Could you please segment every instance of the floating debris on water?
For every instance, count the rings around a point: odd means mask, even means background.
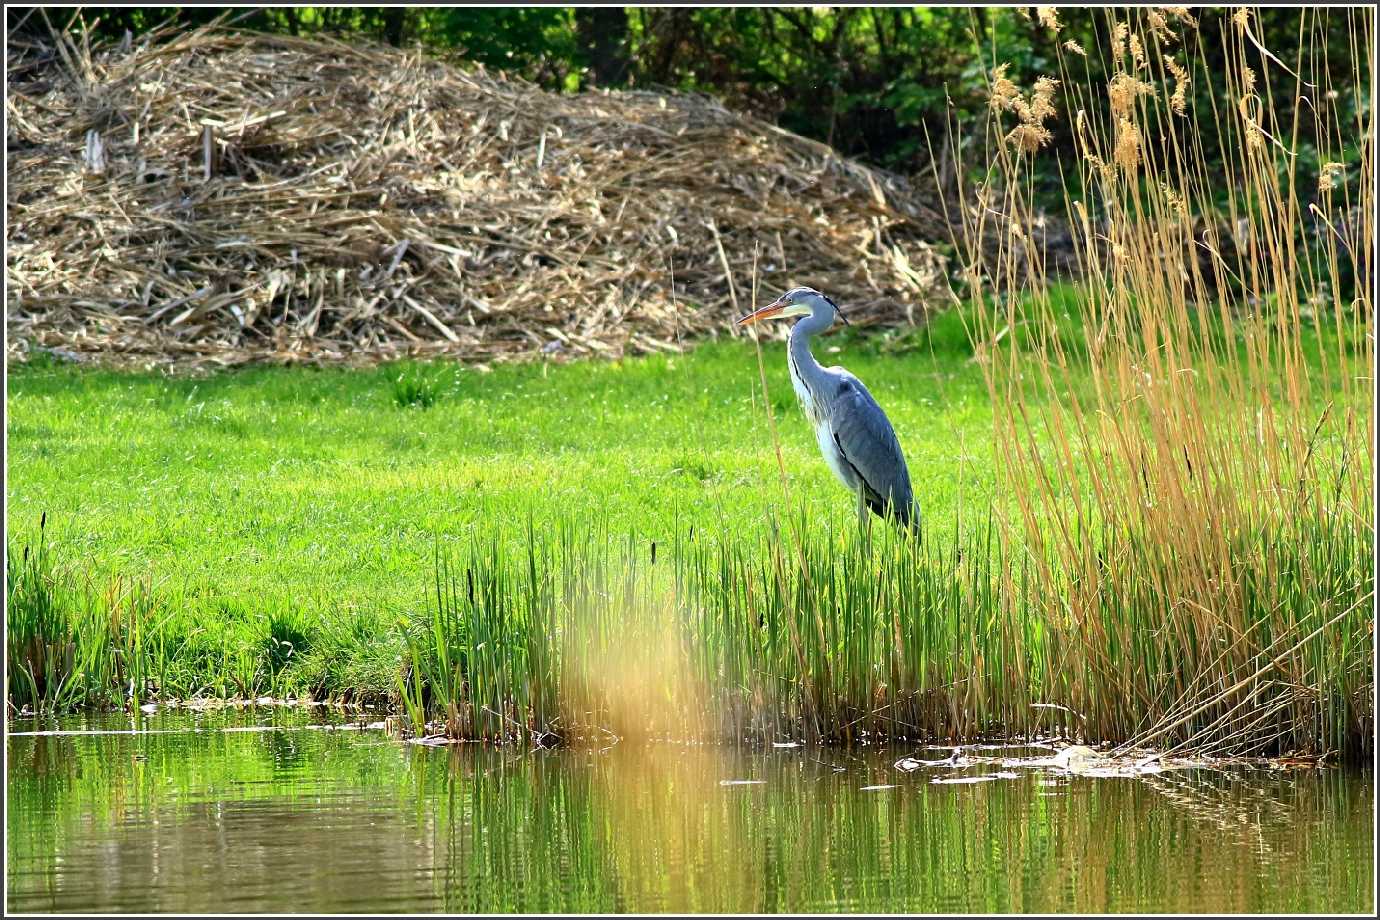
[[[912,757],[906,757],[897,761],[892,765],[897,769],[907,773],[923,767],[947,768],[972,766],[977,761],[962,754],[963,746],[953,748],[949,757],[941,760],[920,759]]]
[[[455,742],[444,735],[429,735],[431,736],[417,737],[407,739],[408,743],[412,744],[435,747],[448,745]]]
[[[1015,758],[1002,760],[1001,765],[1007,767],[1042,768],[1054,768],[1073,775],[1096,777],[1134,776],[1160,773],[1169,768],[1202,765],[1199,761],[1182,760],[1167,764],[1159,754],[1147,754],[1115,756],[1103,753],[1084,745],[1072,745],[1060,750],[1053,757],[1033,758]]]
[[[1055,764],[1066,768],[1091,763],[1102,759],[1102,755],[1091,748],[1081,745],[1074,745],[1060,751],[1053,759]]]
[[[938,777],[931,780],[931,784],[968,784],[1000,780],[1019,779],[1021,774],[1008,771],[1000,771],[995,773],[983,774],[974,776],[952,777]]]

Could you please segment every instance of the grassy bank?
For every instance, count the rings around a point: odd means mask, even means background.
[[[498,366],[488,373],[454,365],[396,365],[371,371],[261,368],[192,379],[33,365],[11,368],[7,409],[10,457],[7,520],[12,554],[39,545],[39,517],[47,514],[46,541],[64,606],[83,607],[77,596],[135,589],[155,593],[171,613],[165,632],[192,635],[159,686],[175,695],[253,693],[270,688],[259,650],[312,624],[340,640],[322,674],[283,670],[278,689],[389,692],[397,669],[396,620],[427,608],[435,552],[458,553],[473,537],[497,533],[516,552],[529,519],[544,534],[559,520],[599,521],[611,532],[666,546],[692,522],[704,533],[762,533],[767,512],[783,502],[752,346],[739,342],[701,348],[690,355],[550,366]],[[990,489],[990,409],[960,321],[951,316],[926,333],[893,340],[832,337],[840,359],[869,382],[902,433],[916,485],[936,519],[955,520],[959,507],[981,508]],[[792,494],[821,525],[851,522],[852,504],[828,472],[796,407],[779,346],[767,346],[767,384],[779,418]]]
[[[11,670],[10,702],[129,704],[153,697],[313,694],[386,700],[415,723],[440,718],[455,735],[523,739],[530,734],[857,738],[867,735],[970,738],[986,733],[1045,732],[1124,742],[1187,715],[1155,742],[1194,742],[1222,750],[1353,749],[1364,732],[1369,606],[1364,600],[1371,544],[1349,528],[1260,532],[1241,550],[1295,588],[1288,599],[1260,590],[1247,613],[1255,634],[1227,648],[1198,647],[1152,584],[1105,582],[1095,620],[1051,616],[1037,589],[1042,558],[1001,523],[1020,520],[1021,501],[995,489],[992,405],[959,314],[905,337],[831,337],[838,359],[867,380],[897,426],[927,517],[924,540],[909,542],[882,528],[862,542],[849,496],[832,480],[794,403],[777,343],[763,350],[787,479],[781,481],[751,345],[722,342],[682,356],[481,371],[448,365],[400,365],[365,371],[262,368],[193,379],[43,366],[13,368],[10,379],[11,660],[35,666]],[[1193,714],[1205,688],[1260,674],[1249,682],[1251,731],[1241,734],[1241,689]],[[1341,446],[1320,438],[1318,455],[1335,462]],[[1091,394],[1095,383],[1087,370],[1074,388]],[[1284,691],[1298,684],[1327,688],[1311,695]],[[1062,332],[1073,343],[1082,335],[1075,319]]]

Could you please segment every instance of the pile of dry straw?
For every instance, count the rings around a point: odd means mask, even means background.
[[[236,364],[251,361],[373,361],[405,355],[449,353],[473,360],[677,349],[687,338],[724,332],[749,304],[755,252],[763,297],[804,282],[831,293],[856,323],[911,323],[948,298],[944,258],[925,241],[948,239],[946,224],[903,180],[840,159],[828,148],[693,96],[640,92],[557,95],[499,75],[455,67],[411,50],[202,29],[89,49],[80,39],[9,47],[7,280],[8,358],[19,359],[32,347],[133,363]]]

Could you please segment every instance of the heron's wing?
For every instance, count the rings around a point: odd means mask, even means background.
[[[913,508],[913,498],[907,467],[894,431],[884,412],[860,380],[838,368],[836,388],[829,415],[833,438],[845,461],[852,467],[863,483],[864,497],[872,510],[880,515],[885,513],[887,504],[892,505],[892,511],[904,524],[909,522]]]

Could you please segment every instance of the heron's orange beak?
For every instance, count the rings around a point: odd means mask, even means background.
[[[765,306],[761,307],[737,320],[735,325],[742,326],[749,325],[778,316],[782,313],[787,305],[784,298],[780,298]]]

